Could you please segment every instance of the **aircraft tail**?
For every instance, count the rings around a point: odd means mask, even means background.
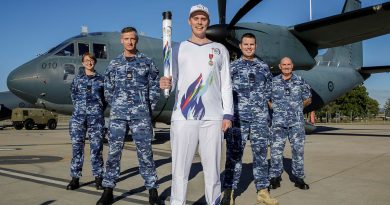
[[[357,69],[363,66],[363,53],[362,42],[361,41],[355,43],[337,47],[331,48],[329,48],[325,54],[321,57],[321,61],[326,62],[328,62],[334,64],[338,66],[352,67]],[[358,0],[346,0],[343,8],[342,13],[344,13],[359,9],[361,8],[361,2]]]

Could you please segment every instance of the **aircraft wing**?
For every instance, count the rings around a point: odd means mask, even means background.
[[[390,72],[390,66],[373,66],[369,67],[361,67],[359,71],[360,73],[369,74],[377,73]]]
[[[318,48],[326,48],[335,47],[348,44],[379,36],[390,33],[390,1],[379,5],[364,8],[316,20],[293,26],[290,30],[293,34],[303,41],[303,42],[318,46]]]

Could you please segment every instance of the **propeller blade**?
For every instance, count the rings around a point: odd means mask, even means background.
[[[218,6],[219,20],[219,24],[226,24],[226,0],[218,0]]]
[[[263,0],[248,0],[246,4],[242,7],[241,8],[236,14],[231,21],[228,27],[228,29],[232,28],[237,22],[253,8],[259,3]]]

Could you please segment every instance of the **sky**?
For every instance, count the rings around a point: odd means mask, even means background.
[[[189,9],[193,5],[201,3],[209,8],[211,21],[211,25],[218,23],[218,17],[217,0],[113,0],[109,1],[105,0],[84,1],[74,0],[17,0],[2,0],[0,4],[0,92],[8,90],[6,83],[7,77],[12,70],[71,37],[80,34],[81,26],[88,26],[88,32],[119,31],[126,26],[134,26],[142,35],[158,38],[162,38],[162,11],[171,11],[173,16],[172,27],[172,40],[179,41],[187,39],[190,35],[190,29],[187,22]],[[264,0],[242,18],[239,22],[261,22],[278,25],[289,26],[309,21],[309,0]],[[390,33],[383,36],[363,41],[364,66],[390,65]],[[364,84],[371,97],[378,101],[381,108],[390,96],[390,73],[373,74]],[[314,20],[341,13],[344,0],[312,0],[312,18]],[[228,23],[237,11],[245,4],[246,0],[227,0],[226,19]],[[363,7],[384,3],[387,0],[361,0]]]

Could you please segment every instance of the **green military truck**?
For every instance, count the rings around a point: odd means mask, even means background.
[[[47,127],[52,130],[56,129],[58,120],[58,114],[44,109],[34,108],[16,108],[12,110],[12,113],[11,120],[15,129],[19,130],[25,127],[26,130],[30,130],[34,128],[35,126],[39,129],[45,129],[47,125]]]

